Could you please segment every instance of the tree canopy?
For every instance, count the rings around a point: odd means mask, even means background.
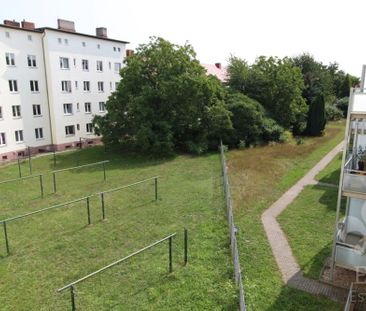
[[[94,121],[97,133],[103,135],[104,144],[126,145],[147,153],[158,154],[170,154],[177,150],[199,153],[206,151],[211,144],[217,146],[220,137],[232,128],[230,114],[225,105],[225,90],[220,81],[212,76],[206,76],[204,68],[199,64],[192,46],[188,44],[181,46],[175,45],[161,38],[152,37],[150,42],[139,46],[133,56],[127,58],[121,72],[121,80],[116,91],[111,95],[106,105],[108,113],[104,116],[95,116]]]

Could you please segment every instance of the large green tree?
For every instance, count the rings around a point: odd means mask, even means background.
[[[143,152],[155,154],[170,154],[177,150],[199,153],[203,152],[213,145],[217,145],[220,137],[225,135],[226,131],[231,129],[230,113],[226,108],[224,101],[225,95],[225,90],[218,79],[212,76],[206,76],[205,71],[196,59],[196,55],[192,47],[188,44],[181,46],[175,45],[161,38],[152,37],[149,43],[140,45],[133,56],[129,57],[125,60],[125,65],[121,71],[121,80],[116,91],[111,95],[106,105],[108,113],[104,116],[95,116],[94,122],[97,133],[103,135],[103,142],[108,145],[127,145]]]

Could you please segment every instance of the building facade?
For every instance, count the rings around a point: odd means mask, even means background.
[[[48,27],[36,28],[33,23],[25,22],[4,21],[0,26],[0,161],[17,158],[29,150],[36,152],[56,150],[62,150],[78,146],[80,142],[90,144],[99,142],[100,138],[93,134],[92,121],[94,115],[102,115],[106,113],[105,104],[110,94],[115,90],[120,78],[119,72],[126,54],[126,46],[127,42],[108,38],[106,28],[97,28],[95,36],[77,33],[73,22],[58,19],[58,29]]]

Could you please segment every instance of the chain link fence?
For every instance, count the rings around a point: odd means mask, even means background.
[[[244,293],[244,289],[242,281],[240,262],[236,235],[237,229],[235,226],[232,205],[232,200],[230,187],[228,175],[228,171],[224,151],[225,153],[225,148],[221,141],[220,144],[220,154],[222,170],[224,189],[227,211],[227,216],[229,228],[230,240],[231,252],[233,261],[234,269],[234,277],[236,285],[239,287],[239,311],[246,311],[245,297]]]

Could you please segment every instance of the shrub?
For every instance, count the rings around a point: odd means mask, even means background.
[[[270,118],[266,118],[263,120],[262,129],[262,136],[263,140],[268,141],[281,141],[280,139],[284,132],[284,128],[277,123],[277,122]]]
[[[342,111],[336,106],[329,103],[326,103],[325,108],[325,113],[327,122],[328,121],[332,121],[339,120],[344,116]]]

